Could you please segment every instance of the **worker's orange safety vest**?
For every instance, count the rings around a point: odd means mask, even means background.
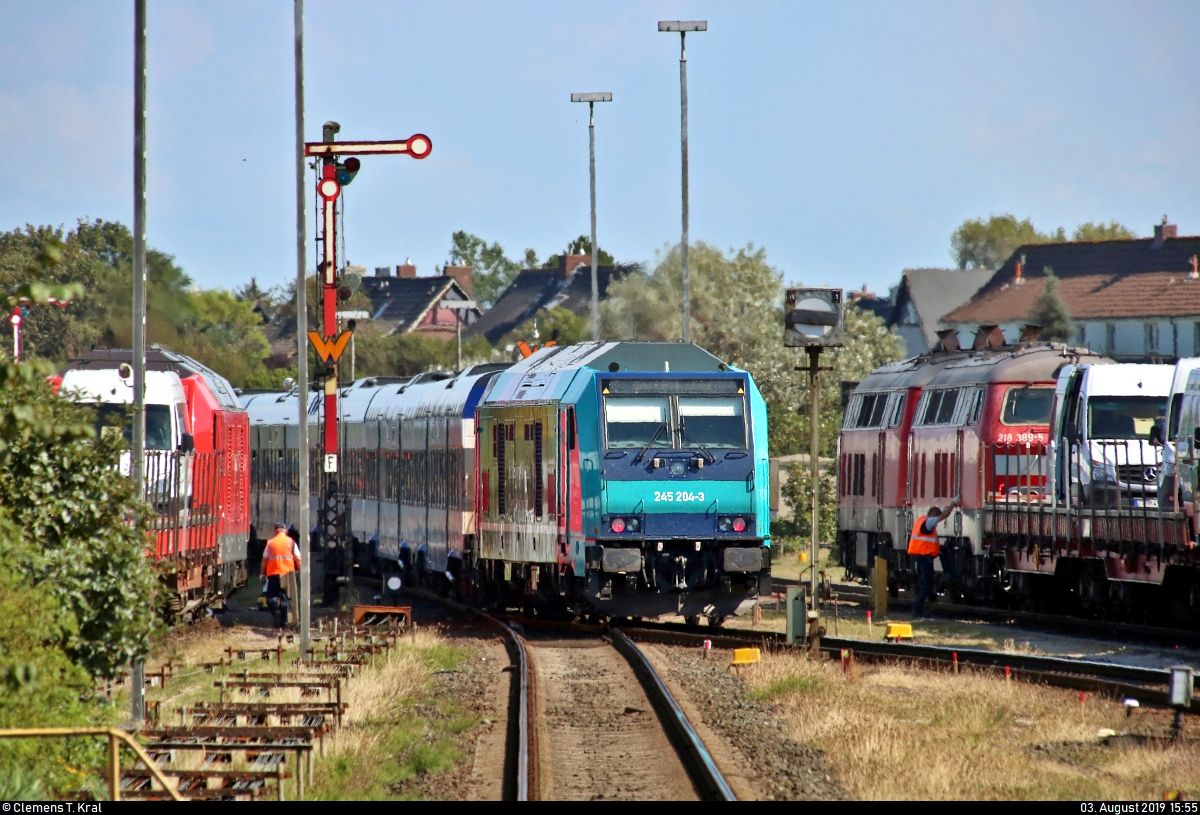
[[[938,556],[940,552],[940,544],[936,532],[936,526],[932,533],[926,534],[921,530],[929,516],[923,515],[917,519],[911,532],[907,552],[911,555],[925,555]]]
[[[264,554],[264,559],[266,563],[266,576],[285,575],[299,569],[299,559],[293,555],[293,541],[288,535],[281,533],[268,541]]]

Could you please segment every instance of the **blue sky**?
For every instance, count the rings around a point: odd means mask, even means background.
[[[692,238],[727,248],[754,242],[792,282],[887,289],[905,267],[949,265],[949,234],[965,218],[1009,211],[1046,229],[1114,218],[1145,234],[1167,213],[1183,234],[1200,234],[1200,47],[1200,4],[1184,2],[573,2],[306,2],[308,135],[316,141],[327,118],[341,122],[343,138],[383,139],[427,133],[435,146],[429,159],[370,157],[346,195],[346,242],[349,261],[369,268],[413,260],[424,275],[446,259],[452,232],[461,228],[502,244],[516,258],[529,245],[546,257],[588,229],[586,106],[568,103],[570,92],[612,90],[615,101],[596,110],[600,244],[622,261],[646,260],[680,236],[678,37],[655,31],[659,19],[708,19],[709,31],[689,37]],[[285,282],[294,270],[292,3],[149,0],[149,243],[173,254],[201,287],[236,287],[255,274],[264,285]],[[129,2],[45,2],[9,6],[0,35],[0,176],[10,193],[0,201],[0,229],[31,223],[73,224],[80,217],[132,220],[132,7]]]

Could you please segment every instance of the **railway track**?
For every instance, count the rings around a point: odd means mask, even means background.
[[[951,620],[967,619],[1020,629],[1142,644],[1156,644],[1166,646],[1200,647],[1200,631],[1173,627],[1112,621],[1066,615],[982,606],[975,606],[944,601],[927,603],[924,611],[928,616]],[[871,589],[864,585],[840,583],[833,585],[832,591],[836,599],[866,606],[869,601]],[[907,612],[911,610],[913,599],[907,596],[888,597],[888,608]],[[777,588],[801,585],[798,580],[776,577],[772,579]]]
[[[841,658],[846,651],[852,659],[871,661],[909,661],[941,669],[969,666],[1004,673],[1018,680],[1091,691],[1119,699],[1134,698],[1144,705],[1167,707],[1168,671],[1098,661],[953,647],[883,642],[844,638],[822,637],[819,641],[819,651],[832,658]],[[630,622],[612,621],[613,625],[634,639],[698,647],[707,639],[715,649],[757,646],[773,649],[804,646],[787,646],[784,635],[776,632],[698,629],[675,623]],[[1194,699],[1188,712],[1200,715],[1200,699]]]
[[[477,616],[498,628],[506,636],[515,670],[513,686],[515,721],[510,721],[508,743],[515,756],[507,764],[513,774],[504,785],[516,801],[618,797],[644,781],[659,785],[646,788],[646,797],[693,797],[703,800],[731,801],[737,799],[709,751],[647,656],[622,630],[600,626],[494,616],[422,591],[410,590],[413,594]],[[644,715],[653,710],[653,723]],[[590,717],[596,727],[586,726]]]

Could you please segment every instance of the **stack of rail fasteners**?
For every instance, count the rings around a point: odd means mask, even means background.
[[[313,639],[316,643],[308,661],[294,660],[292,670],[283,669],[283,640],[274,648],[228,648],[221,661],[202,665],[205,671],[224,674],[212,684],[219,692],[219,699],[177,708],[179,726],[165,726],[157,715],[140,735],[149,740],[146,752],[168,778],[173,778],[182,797],[198,800],[257,800],[273,793],[280,801],[285,799],[285,780],[295,778],[294,794],[300,799],[313,774],[313,748],[324,753],[324,737],[341,725],[348,706],[343,698],[345,685],[381,654],[385,660],[398,643],[401,629],[394,625],[387,627],[353,626],[334,637]],[[140,764],[122,773],[122,798],[164,800],[168,793],[152,788],[150,770]],[[274,662],[281,670],[272,672],[237,669],[236,662]],[[163,682],[172,674],[169,668],[157,674]]]

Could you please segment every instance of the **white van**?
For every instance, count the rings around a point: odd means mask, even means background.
[[[181,379],[174,371],[150,371],[146,373],[145,409],[146,423],[145,482],[148,503],[163,504],[176,497],[186,498],[191,495],[191,467],[177,467],[180,455],[190,453],[195,449],[186,397]],[[72,369],[64,372],[59,394],[79,404],[95,405],[97,409],[97,431],[103,434],[123,432],[126,440],[132,442],[132,427],[125,417],[127,409],[134,401],[132,366],[123,363],[119,367],[95,369]],[[122,475],[128,476],[130,469],[130,453],[124,453],[120,465]]]
[[[1180,508],[1194,517],[1196,494],[1200,486],[1197,482],[1200,471],[1200,404],[1200,369],[1190,371],[1181,394],[1178,411],[1172,411],[1175,434],[1172,442],[1176,451],[1177,474]]]
[[[1053,458],[1056,501],[1101,508],[1157,507],[1156,491],[1162,452],[1150,443],[1151,428],[1165,420],[1174,371],[1173,365],[1114,364],[1110,365],[1067,365],[1059,372],[1051,418],[1051,454]]]

